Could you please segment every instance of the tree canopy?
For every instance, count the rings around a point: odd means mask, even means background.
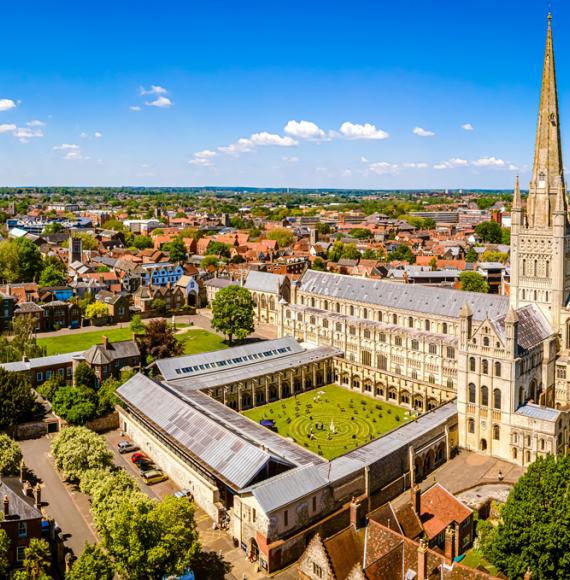
[[[54,264],[47,264],[43,270],[39,278],[38,283],[41,286],[61,286],[65,285],[67,281],[67,277],[63,271]]]
[[[0,475],[15,475],[18,473],[20,464],[22,460],[22,453],[17,442],[5,434],[0,434]]]
[[[218,292],[215,297],[212,304],[212,327],[228,337],[228,341],[231,345],[234,338],[241,340],[245,338],[254,331],[254,314],[255,304],[252,295],[247,289],[237,285],[229,285]]]
[[[459,277],[461,286],[461,290],[466,291],[484,293],[488,293],[489,289],[488,284],[483,276],[479,272],[463,271]]]
[[[272,240],[276,241],[279,248],[289,247],[293,243],[295,239],[292,231],[285,228],[274,228],[266,233],[266,237],[268,240]]]
[[[169,258],[171,262],[183,262],[187,259],[187,254],[186,247],[181,237],[177,236],[174,240],[165,245],[165,249],[169,252]]]
[[[389,252],[388,257],[388,261],[406,261],[412,265],[415,261],[415,256],[409,246],[403,244],[399,244],[396,248]]]
[[[87,306],[85,313],[86,318],[91,319],[95,319],[102,318],[106,317],[109,313],[108,309],[106,304],[100,301],[95,301]]]
[[[183,351],[183,344],[175,338],[175,330],[164,320],[151,320],[145,327],[144,334],[137,337],[142,359],[148,362],[164,358],[168,358],[181,355]]]
[[[494,243],[498,244],[502,242],[502,228],[497,222],[493,221],[489,221],[478,224],[475,228],[475,232],[480,239],[484,242],[490,243]]]
[[[82,553],[73,565],[70,573],[66,574],[66,580],[113,580],[115,573],[112,562],[108,555],[98,545],[90,544],[86,544]]]
[[[31,418],[36,407],[36,401],[29,382],[26,377],[19,373],[9,372],[0,367],[0,429],[6,429]]]

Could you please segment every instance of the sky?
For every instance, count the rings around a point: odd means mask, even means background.
[[[535,0],[482,0],[334,1],[309,0],[251,1],[172,0],[164,3],[126,0],[68,1],[23,0],[4,4],[0,78],[0,186],[51,185],[237,186],[331,188],[511,188],[518,173],[525,188],[530,176],[549,3]],[[570,4],[553,1],[553,26],[563,145],[570,130],[570,34]]]

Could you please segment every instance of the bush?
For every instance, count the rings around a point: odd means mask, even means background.
[[[52,401],[58,389],[66,385],[65,381],[58,372],[35,389],[45,400]]]
[[[19,446],[16,441],[15,441],[5,434],[0,434],[0,475],[14,475],[18,473],[20,464],[22,460],[22,454]]]
[[[72,387],[66,386],[58,389],[53,400],[53,408],[55,413],[73,425],[82,425],[97,416],[98,401],[97,394],[91,389],[84,387]]]

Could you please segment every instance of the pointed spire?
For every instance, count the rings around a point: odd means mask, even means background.
[[[518,210],[522,208],[522,202],[520,189],[519,176],[517,175],[515,179],[515,183],[513,199],[513,203],[512,207],[514,210]]]
[[[549,12],[546,43],[536,139],[533,170],[529,191],[528,213],[529,223],[531,227],[551,226],[552,222],[552,214],[557,204],[560,190],[562,190],[562,201],[566,210],[566,201],[560,133],[559,113],[551,21],[551,15]]]

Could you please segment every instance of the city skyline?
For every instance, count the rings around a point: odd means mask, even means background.
[[[489,1],[475,10],[445,2],[434,7],[412,2],[404,13],[397,5],[364,3],[357,6],[314,4],[301,10],[295,3],[278,8],[251,2],[241,12],[229,6],[223,14],[207,6],[188,8],[179,3],[149,13],[144,2],[135,12],[103,3],[96,14],[65,2],[50,11],[42,6],[21,43],[22,30],[8,29],[3,69],[0,73],[0,185],[133,185],[376,188],[510,188],[517,173],[526,190],[536,119],[547,6],[504,2],[499,13]],[[570,45],[558,31],[570,17],[570,10],[555,4],[553,24],[557,56],[562,127],[570,106]],[[7,22],[24,20],[22,7],[11,6],[6,8]]]

